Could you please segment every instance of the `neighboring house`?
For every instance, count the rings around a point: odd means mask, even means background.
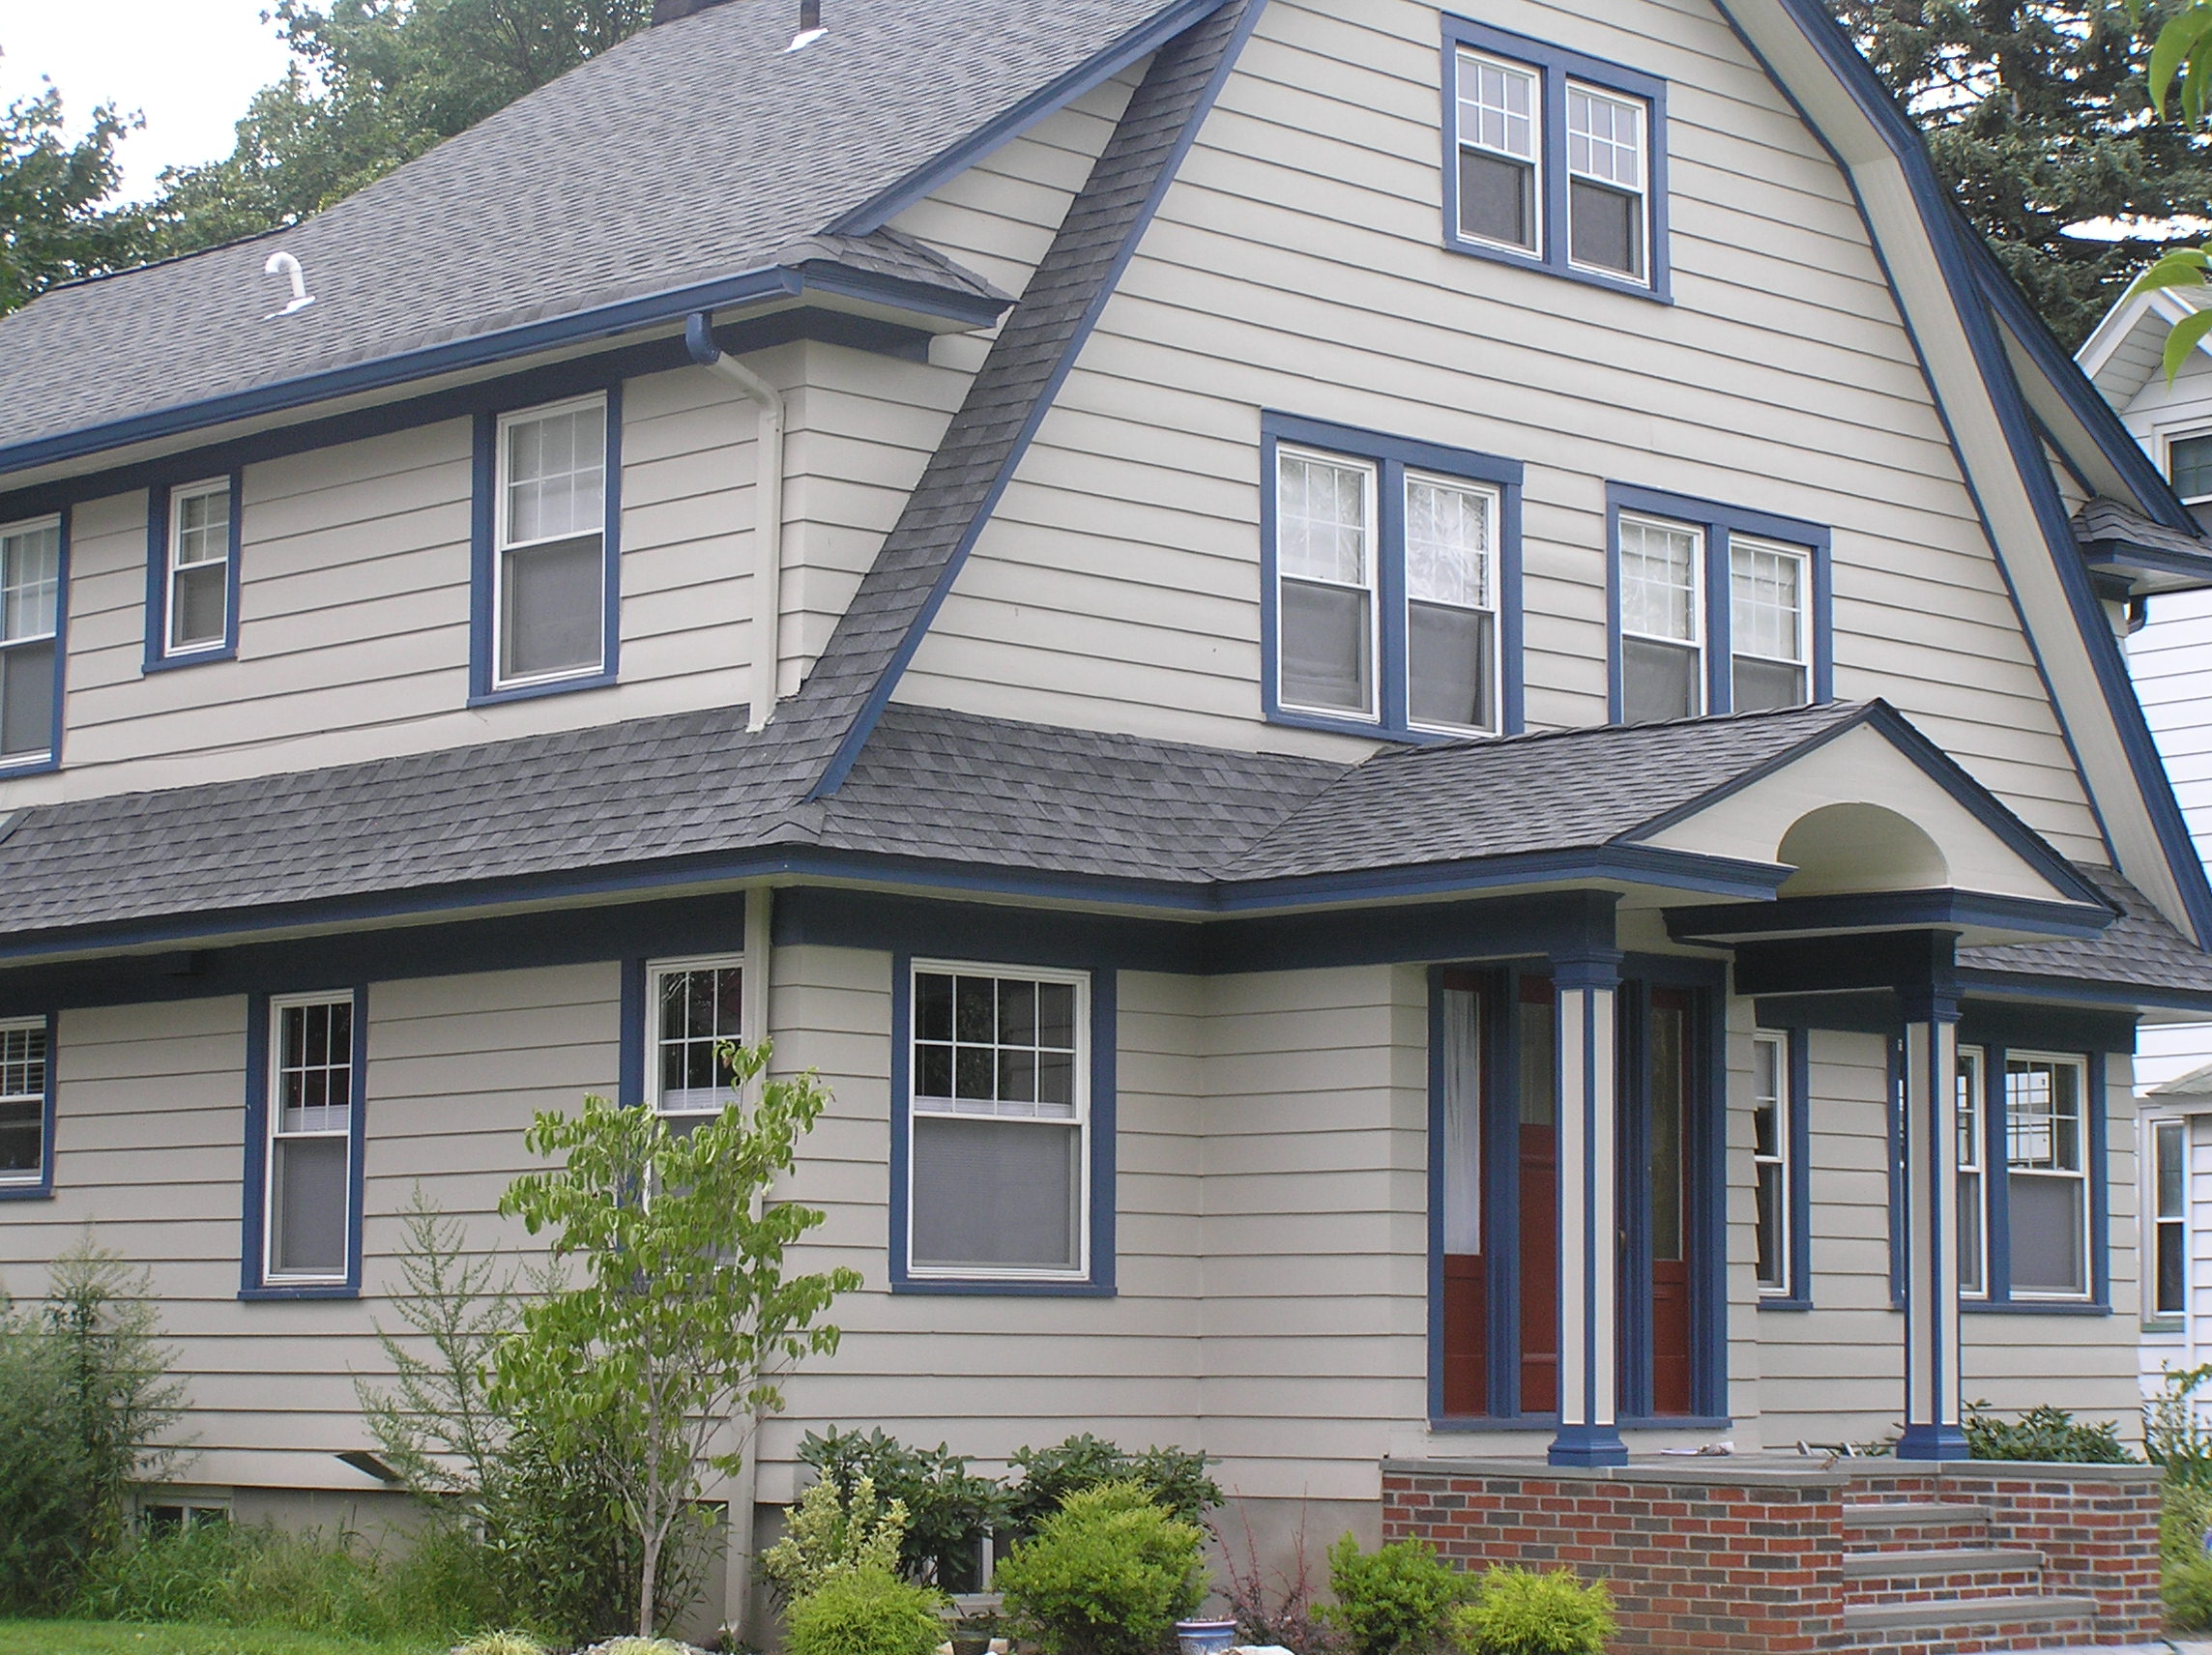
[[[859,1267],[839,1354],[797,1373],[734,1504],[741,1537],[797,1492],[804,1431],[861,1424],[993,1461],[1074,1431],[1204,1448],[1263,1535],[1428,1532],[1460,1555],[1558,1556],[1558,1487],[1584,1491],[1581,1544],[1662,1647],[1768,1650],[2110,1642],[2155,1628],[2154,1492],[2107,1467],[2076,1477],[2094,1519],[2033,1528],[2017,1479],[1961,1469],[1963,1399],[2134,1419],[2139,1300],[2133,1061],[2139,1023],[2212,1015],[2212,901],[2116,641],[2145,594],[2212,587],[2212,546],[1941,198],[1918,141],[1814,0],[870,0],[795,43],[796,7],[743,0],[661,23],[300,227],[54,292],[0,325],[0,1269],[19,1293],[83,1231],[149,1266],[192,1397],[193,1482],[161,1497],[287,1514],[375,1496],[352,1376],[375,1373],[404,1206],[419,1186],[490,1242],[530,1115],[597,1089],[677,1116],[715,1106],[717,1038],[764,1036],[836,1093],[788,1190],[830,1215],[798,1261]],[[1864,1469],[1794,1451],[1899,1435],[1899,1460]],[[1726,1466],[1655,1458],[1731,1443]]]

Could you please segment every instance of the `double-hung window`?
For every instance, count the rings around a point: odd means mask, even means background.
[[[1271,719],[1405,737],[1498,734],[1518,727],[1518,618],[1511,609],[1516,582],[1519,467],[1515,462],[1272,414],[1265,421],[1264,456],[1267,470],[1266,709]]]
[[[1609,490],[1614,558],[1614,718],[1631,724],[1722,712],[1776,710],[1824,700],[1828,697],[1827,532],[1819,526],[1617,483]]]
[[[905,1265],[910,1279],[1083,1281],[1091,1275],[1091,976],[1087,973],[917,961],[910,967],[905,1165]]]
[[[2086,1298],[2090,1293],[2089,1249],[2090,1193],[2088,1183],[2086,1065],[2081,1058],[2026,1053],[2008,1053],[2004,1072],[2005,1130],[2010,1287],[2014,1298]]]
[[[483,530],[490,539],[480,560],[478,693],[489,697],[607,682],[613,675],[618,599],[615,548],[618,416],[611,392],[503,415],[480,433],[491,446],[492,498]]]
[[[1446,246],[1648,296],[1665,297],[1664,84],[1652,76],[1449,15],[1444,20]]]
[[[52,1090],[50,1027],[45,1018],[0,1021],[0,1195],[45,1192],[50,1186],[49,1145]]]
[[[172,488],[169,492],[160,596],[163,630],[159,653],[171,660],[230,650],[235,637],[236,544],[233,484],[227,478]]]
[[[2186,1314],[2188,1284],[2188,1120],[2175,1118],[2153,1120],[2149,1127],[2151,1174],[2149,1213],[2150,1265],[2144,1309],[2146,1319],[2178,1319]]]
[[[60,637],[64,586],[62,527],[58,516],[0,527],[0,774],[15,767],[44,764],[54,760],[61,678]]]
[[[733,1070],[726,1052],[742,1041],[742,964],[733,957],[656,963],[648,968],[649,1039],[648,1081],[653,1108],[682,1128],[715,1116],[732,1100]]]
[[[1955,1077],[1955,1129],[1957,1137],[1958,1264],[1959,1292],[1965,1297],[1980,1298],[1988,1293],[1988,1212],[1985,1148],[1986,1053],[1979,1048],[1962,1046],[1957,1050]]]
[[[1792,1256],[1794,1205],[1792,1142],[1795,1129],[1790,1035],[1764,1032],[1755,1035],[1753,1080],[1754,1164],[1756,1183],[1756,1281],[1762,1294],[1781,1297],[1790,1294],[1796,1280]]]
[[[352,992],[280,997],[269,1002],[262,1286],[274,1289],[344,1285],[353,1279],[357,1227],[359,1069],[357,998]]]

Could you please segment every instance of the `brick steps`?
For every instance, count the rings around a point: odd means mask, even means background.
[[[1975,1546],[1988,1544],[1990,1527],[1988,1512],[1978,1505],[1934,1501],[1870,1501],[1845,1504],[1842,1512],[1846,1544],[1853,1552],[1913,1551],[1928,1546]]]
[[[1889,1550],[1846,1553],[1842,1565],[1848,1602],[1866,1606],[2024,1597],[2039,1593],[2043,1584],[2043,1558],[2038,1552],[1996,1548],[1941,1546],[1916,1550]]]
[[[2015,1649],[2024,1644],[2070,1648],[2092,1646],[2097,1640],[2095,1599],[2033,1593],[1907,1604],[1852,1604],[1845,1606],[1839,1650],[1877,1652],[1881,1655],[1960,1655]]]

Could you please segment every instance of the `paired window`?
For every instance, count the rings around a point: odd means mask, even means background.
[[[157,619],[160,634],[155,656],[166,662],[231,653],[235,651],[238,557],[234,484],[227,478],[172,488],[167,495]]]
[[[1615,721],[1634,724],[1715,713],[1781,709],[1828,699],[1827,531],[1814,525],[1616,484],[1611,491],[1614,630],[1613,714]]]
[[[611,682],[615,670],[618,566],[616,541],[620,419],[616,393],[608,392],[483,420],[479,429],[492,498],[480,502],[476,689],[479,700]]]
[[[910,1279],[1088,1282],[1091,1274],[1092,1097],[1091,976],[1084,973],[916,961],[909,969],[904,1162],[904,1270]]]
[[[1446,243],[1459,250],[1528,264],[1631,291],[1664,296],[1666,281],[1663,175],[1664,86],[1651,77],[1461,19],[1445,18]]]
[[[63,532],[59,516],[0,527],[0,769],[52,762],[57,752],[62,660],[60,652],[64,577]]]
[[[2188,1122],[2183,1119],[2161,1119],[2150,1123],[2151,1201],[2149,1205],[2150,1268],[2144,1306],[2146,1319],[2178,1319],[2186,1314],[2188,1283]]]
[[[53,1085],[50,1023],[43,1018],[0,1021],[0,1195],[44,1194],[51,1187],[50,1146]]]
[[[731,1101],[734,1073],[725,1049],[742,1042],[742,961],[726,957],[651,965],[647,971],[652,1050],[648,1062],[650,1102],[657,1112],[679,1122],[689,1123],[717,1115]]]
[[[1266,520],[1267,696],[1270,718],[1382,734],[1446,736],[1505,733],[1518,726],[1518,492],[1521,467],[1510,462],[1289,417],[1266,418],[1263,457],[1268,473]]]
[[[1959,1158],[1959,1275],[1961,1295],[1992,1301],[2088,1301],[2099,1292],[2094,1235],[2097,1111],[2093,1108],[2090,1062],[2080,1055],[1962,1046],[1958,1052],[1956,1108]]]
[[[258,1276],[249,1290],[350,1289],[358,1285],[359,1157],[361,1139],[362,997],[355,992],[276,997],[267,1002],[265,1073],[260,1076],[261,1198]]]
[[[1770,1298],[1798,1297],[1800,1260],[1795,1219],[1798,1176],[1795,1147],[1800,1107],[1790,1033],[1761,1031],[1754,1036],[1752,1089],[1756,1195],[1756,1281],[1762,1295]]]

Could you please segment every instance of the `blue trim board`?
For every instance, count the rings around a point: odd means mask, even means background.
[[[2082,543],[2083,557],[2093,570],[2144,571],[2171,574],[2200,586],[2212,586],[2212,552],[2195,554],[2147,546],[2126,539],[2110,538]],[[2129,582],[2131,595],[2135,584]]]
[[[620,1030],[618,1039],[617,1105],[627,1108],[642,1107],[647,1094],[646,1069],[651,1009],[647,1002],[648,959],[644,955],[623,959],[620,966]],[[742,910],[737,935],[743,936]]]
[[[1447,250],[1574,280],[1639,299],[1671,305],[1666,81],[1648,73],[1446,13],[1441,16],[1442,200],[1441,243]],[[1530,253],[1471,239],[1462,235],[1459,198],[1458,54],[1462,46],[1513,60],[1537,72],[1541,84],[1541,176],[1543,184],[1537,251]],[[1569,255],[1569,176],[1567,162],[1566,90],[1569,79],[1636,99],[1647,104],[1646,282],[1573,264]]]
[[[1410,715],[1409,627],[1405,566],[1404,496],[1408,470],[1489,484],[1499,491],[1495,600],[1499,735],[1519,735],[1525,727],[1521,538],[1524,465],[1518,460],[1273,410],[1262,410],[1260,450],[1262,654],[1262,712],[1270,723],[1416,743],[1440,743],[1479,738],[1478,734],[1414,728]],[[1374,464],[1377,478],[1377,715],[1370,719],[1286,708],[1279,693],[1280,627],[1277,570],[1278,449],[1283,442]]]
[[[235,660],[238,654],[243,554],[243,472],[235,465],[222,473],[196,473],[172,466],[166,479],[148,483],[146,593],[144,618],[145,649],[141,671],[146,674],[182,669],[214,662]],[[177,493],[199,483],[227,482],[229,545],[225,572],[225,631],[220,645],[173,653],[169,649],[169,564]]]
[[[1841,933],[1934,927],[1971,926],[2029,932],[2042,936],[2081,939],[2098,936],[2116,917],[2109,908],[1961,891],[1949,888],[1779,898],[1769,902],[1666,909],[1669,936],[1679,942],[1704,942],[1793,934],[1833,938]]]
[[[318,1300],[359,1297],[362,1287],[362,1244],[369,1013],[367,985],[359,983],[352,990],[353,1016],[352,1085],[348,1151],[347,1263],[344,1281],[292,1283],[269,1281],[264,1273],[269,1155],[272,994],[258,992],[247,997],[245,1066],[244,1156],[240,1299],[251,1301]]]
[[[1006,456],[873,688],[807,796],[812,801],[840,789],[948,595],[1091,336],[1166,195],[1265,10],[1266,0],[1244,0],[1245,7],[1220,60],[1161,163],[1159,172],[1101,277],[1098,290],[1050,369],[1010,446]]]
[[[72,508],[66,502],[44,510],[31,511],[6,519],[12,528],[51,515],[57,519],[58,557],[51,728],[47,752],[0,761],[0,781],[54,772],[62,767],[66,729],[67,672],[69,656],[69,625],[71,603]]]
[[[908,1239],[911,1195],[911,1089],[914,952],[902,946],[893,952],[890,1054],[890,1134],[888,1257],[890,1291],[900,1294],[946,1294],[961,1296],[1111,1297],[1117,1293],[1117,1124],[1118,979],[1114,964],[1072,956],[1049,962],[1061,970],[1084,970],[1090,978],[1091,1089],[1089,1124],[1090,1181],[1088,1189],[1090,1267],[1086,1279],[1051,1280],[1011,1277],[917,1278],[909,1273]],[[1043,964],[1027,960],[978,961],[977,966]],[[931,959],[959,958],[933,947],[924,956]]]
[[[59,1064],[58,1015],[50,1011],[44,1015],[45,1056],[41,1122],[39,1176],[34,1179],[0,1182],[0,1202],[51,1199],[54,1189],[55,1134]]]
[[[504,417],[530,413],[537,403],[477,413],[473,426],[472,476],[470,644],[470,708],[605,687],[618,682],[621,619],[623,381],[616,379],[582,392],[604,397],[605,415],[601,660],[598,670],[504,686],[496,685],[499,639],[496,607],[496,529],[500,481],[499,428]]]

